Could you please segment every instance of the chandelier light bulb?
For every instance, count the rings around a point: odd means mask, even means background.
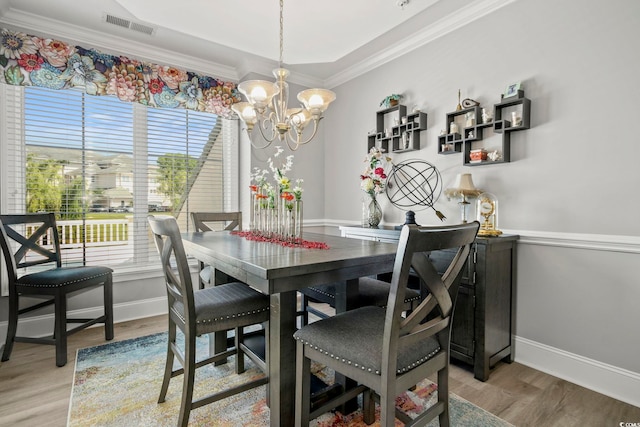
[[[251,93],[251,97],[255,103],[262,103],[267,99],[267,95],[265,90],[263,87],[257,86],[258,87],[254,87]]]
[[[311,96],[309,100],[309,105],[310,109],[316,109],[321,107],[324,103],[324,101],[320,95],[316,94],[312,96]]]
[[[248,105],[243,108],[242,112],[242,116],[244,117],[246,121],[255,121],[257,117],[254,109],[249,105]]]

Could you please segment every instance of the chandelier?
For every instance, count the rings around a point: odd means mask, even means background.
[[[289,75],[289,70],[282,68],[283,50],[283,0],[280,0],[280,37],[279,64],[277,69],[272,70],[277,82],[272,82],[261,80],[250,80],[239,83],[238,90],[247,98],[248,102],[233,103],[232,108],[246,125],[246,129],[253,146],[260,149],[268,147],[276,138],[281,142],[285,142],[290,149],[294,151],[314,138],[317,132],[319,121],[323,118],[322,114],[336,97],[334,92],[324,89],[306,89],[297,94],[297,99],[303,104],[298,108],[287,108],[289,89],[286,79]],[[253,139],[253,130],[256,125],[265,144],[258,146]],[[309,122],[313,122],[313,132],[307,139],[303,139],[303,133]]]

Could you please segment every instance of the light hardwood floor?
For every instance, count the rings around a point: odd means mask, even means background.
[[[622,423],[640,423],[640,409],[527,367],[518,363],[508,364],[499,364],[492,372],[488,382],[477,381],[468,367],[456,364],[452,366],[450,378],[451,391],[509,422],[517,426],[563,427],[572,426],[618,426]],[[16,343],[11,360],[0,364],[0,426],[24,427],[39,426],[65,426],[72,385],[76,349],[105,343],[103,329],[96,327],[78,333],[69,337],[68,364],[60,369],[55,366],[54,348],[50,346]],[[115,341],[147,335],[166,330],[166,317],[161,316],[116,324]]]

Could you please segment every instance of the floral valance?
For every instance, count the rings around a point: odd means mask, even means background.
[[[173,67],[144,62],[121,56],[114,56],[78,46],[71,46],[59,40],[42,38],[0,28],[1,33],[0,48],[0,82],[13,85],[46,87],[50,89],[81,88],[89,95],[113,95],[126,102],[137,102],[148,106],[170,108],[185,108],[193,110],[210,112],[227,117],[231,115],[230,105],[241,100],[235,83],[223,81],[213,77],[205,76]]]

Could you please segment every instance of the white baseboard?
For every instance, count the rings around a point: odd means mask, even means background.
[[[167,297],[161,297],[117,304],[114,305],[114,322],[116,323],[159,315],[167,313]],[[54,315],[49,314],[20,319],[18,326],[18,335],[36,337],[51,335],[53,331]],[[93,307],[93,308],[71,311],[68,313],[68,317],[86,318],[99,317],[103,311],[102,307]],[[0,323],[0,345],[4,343],[7,329],[7,320]],[[103,327],[100,324],[95,326]]]
[[[640,407],[640,374],[590,359],[533,341],[516,336],[516,362],[565,380],[635,406]]]

